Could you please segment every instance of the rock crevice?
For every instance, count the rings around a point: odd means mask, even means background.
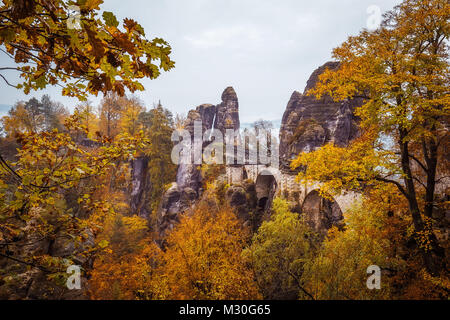
[[[307,95],[308,91],[316,85],[320,74],[324,72],[327,68],[331,69],[335,69],[339,67],[339,62],[328,62],[314,71],[308,80],[303,95],[295,90],[290,98],[283,116],[280,131],[280,165],[282,170],[286,171],[290,171],[289,165],[291,160],[297,156],[300,152],[310,152],[327,143],[332,142],[339,146],[347,146],[349,142],[358,136],[358,119],[354,114],[354,110],[363,103],[361,98],[348,99],[340,102],[333,101],[331,97],[325,96],[320,99]]]

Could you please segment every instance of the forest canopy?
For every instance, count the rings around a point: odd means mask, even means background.
[[[331,139],[316,148],[305,148],[290,159],[284,181],[274,174],[253,175],[242,166],[175,164],[170,160],[174,144],[172,132],[183,129],[192,135],[194,120],[209,118],[209,128],[240,126],[235,90],[227,87],[218,106],[202,104],[186,116],[172,113],[164,101],[145,102],[134,93],[143,90],[142,79],[157,80],[161,73],[175,68],[170,44],[158,36],[149,41],[141,25],[129,17],[119,22],[114,13],[101,10],[102,0],[4,0],[0,6],[0,51],[13,66],[0,66],[0,82],[28,94],[58,86],[63,96],[76,97],[80,102],[70,109],[48,94],[16,102],[0,122],[0,299],[248,300],[253,299],[331,300],[400,299],[449,299],[450,281],[448,270],[449,240],[449,169],[450,69],[449,60],[450,4],[444,0],[405,0],[385,14],[377,30],[365,30],[349,38],[332,51],[336,68],[326,68],[301,99],[339,102],[346,106],[354,97],[363,102],[352,110],[358,133],[345,146]],[[300,121],[289,138],[290,144],[329,135],[314,118]],[[374,290],[367,285],[369,266],[376,267],[382,279]],[[358,195],[344,210],[336,200],[342,194]],[[73,275],[66,271],[75,265],[79,270],[79,288],[71,290]],[[253,133],[274,127],[262,118],[253,124]],[[234,181],[233,171],[241,168],[239,182]],[[101,92],[98,104],[88,100]],[[289,130],[283,121],[281,130]]]

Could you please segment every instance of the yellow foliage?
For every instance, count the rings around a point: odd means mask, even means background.
[[[147,222],[142,218],[136,216],[130,217],[124,217],[119,214],[108,215],[105,221],[103,232],[98,236],[96,240],[98,244],[103,250],[96,258],[89,282],[89,292],[92,299],[147,299],[154,298],[157,291],[153,287],[156,283],[153,273],[154,267],[152,263],[161,253],[160,249],[155,245],[147,235],[148,231]]]
[[[254,299],[260,297],[253,278],[252,272],[245,264],[241,257],[241,253],[246,241],[246,233],[242,228],[240,222],[229,208],[223,208],[216,210],[205,205],[199,205],[191,215],[182,216],[180,223],[167,238],[167,247],[163,257],[164,278],[167,285],[167,298],[172,299]]]

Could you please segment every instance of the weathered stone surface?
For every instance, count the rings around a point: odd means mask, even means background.
[[[178,215],[187,210],[193,202],[202,195],[202,178],[199,164],[180,164],[177,170],[176,181],[168,191],[164,195],[158,213],[158,230],[160,235],[164,235],[168,229],[171,229],[178,220]],[[202,121],[202,133],[213,128],[219,130],[224,134],[226,129],[238,130],[240,125],[239,118],[239,107],[236,93],[232,87],[227,87],[222,94],[222,102],[216,106],[211,104],[203,104],[189,111],[184,127],[191,134],[192,146],[193,147],[194,126],[196,121]],[[206,147],[211,142],[207,141],[203,141],[202,148]],[[192,151],[192,161],[194,160]]]
[[[131,170],[131,182],[130,201],[130,205],[131,213],[138,215],[147,219],[149,215],[148,204],[148,199],[146,199],[146,190],[148,190],[150,186],[150,181],[148,173],[148,156],[140,156],[130,162]]]
[[[202,121],[202,132],[212,128],[213,127],[213,123],[215,119],[217,107],[210,104],[202,104],[194,109],[189,111],[187,117],[185,125],[185,129],[189,131],[192,137],[194,134],[194,125],[195,121]]]
[[[336,226],[340,227],[340,224],[343,218],[342,212],[339,206],[335,201],[321,197],[317,191],[311,191],[305,199],[302,208],[302,215],[304,215],[306,220],[311,227],[324,238],[327,232],[332,226]]]
[[[362,99],[358,98],[337,102],[333,101],[328,95],[318,100],[312,96],[306,96],[308,90],[314,87],[318,80],[318,76],[325,71],[326,68],[335,69],[340,65],[336,62],[328,62],[315,70],[310,77],[303,94],[296,91],[292,94],[283,116],[280,131],[280,164],[283,170],[289,171],[289,163],[298,153],[312,151],[321,146],[327,143],[332,142],[339,146],[345,146],[358,135],[357,119],[353,113],[354,109],[362,103]]]
[[[219,129],[224,135],[226,129],[231,129],[236,130],[240,128],[239,111],[239,106],[237,97],[236,93],[232,87],[227,87],[222,94],[222,103],[216,106],[216,120],[214,124],[214,128]]]
[[[180,215],[189,209],[194,201],[198,198],[197,192],[193,189],[189,187],[181,188],[177,183],[173,183],[172,185],[163,195],[157,215],[157,229],[161,237],[164,237],[168,231],[172,230],[174,225],[179,222]]]
[[[227,190],[225,194],[225,199],[241,221],[244,226],[249,226],[254,232],[260,226],[264,217],[264,209],[258,207],[258,201],[255,183],[250,180],[246,180],[239,184],[231,185]]]
[[[249,211],[253,208],[250,208],[248,203],[246,190],[243,186],[239,186],[230,186],[227,190],[226,195],[226,199],[231,207],[235,209],[238,217],[244,221],[249,220]]]

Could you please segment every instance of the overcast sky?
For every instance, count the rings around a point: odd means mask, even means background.
[[[172,57],[176,64],[174,69],[154,80],[144,80],[145,91],[137,94],[149,108],[159,100],[173,112],[184,113],[202,103],[219,104],[222,91],[228,86],[233,86],[239,98],[241,122],[248,122],[263,118],[269,120],[280,119],[291,94],[295,90],[302,92],[309,76],[314,69],[331,59],[331,50],[366,26],[368,15],[367,8],[372,5],[378,5],[383,13],[401,1],[389,0],[183,0],[106,0],[101,9],[115,12],[119,20],[128,17],[137,20],[144,28],[148,38],[162,37],[169,42],[173,50]],[[12,105],[17,101],[41,96],[47,93],[71,109],[79,102],[73,98],[62,97],[58,87],[32,93],[28,96],[0,82],[0,104]],[[12,65],[0,51],[0,66]],[[101,100],[101,95],[89,98],[96,104]]]

